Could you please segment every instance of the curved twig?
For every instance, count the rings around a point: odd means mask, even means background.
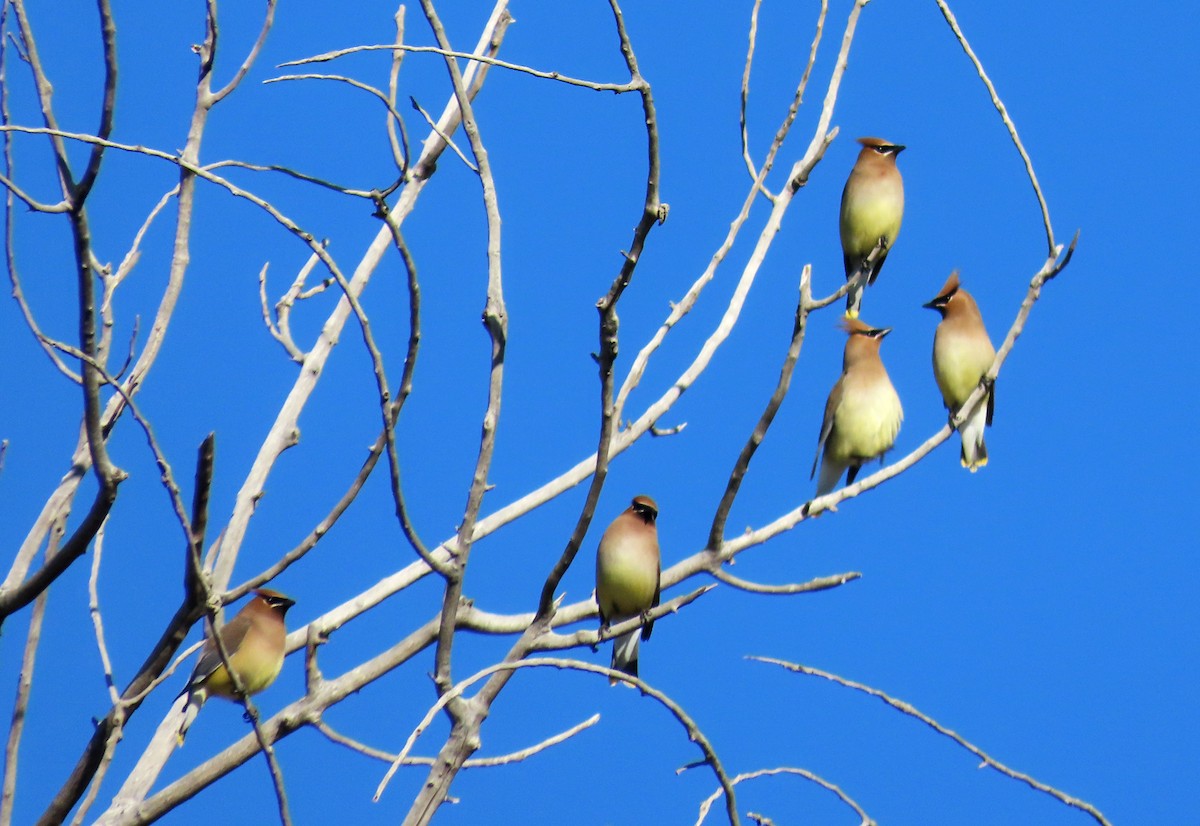
[[[977,73],[987,89],[992,102],[1000,116],[1022,160],[1040,206],[1049,251],[1051,255],[1055,255],[1056,244],[1047,202],[1042,192],[1032,165],[1032,161],[1020,139],[1014,123],[988,75],[967,40],[945,0],[935,0],[942,14],[963,50],[972,63]]]
[[[946,728],[908,703],[893,698],[880,690],[852,681],[826,671],[769,657],[748,656],[747,659],[777,665],[788,670],[812,676],[816,676],[880,699],[888,705],[922,722],[940,734],[950,739],[979,758],[984,765],[988,765],[1007,776],[1025,783],[1032,788],[1047,794],[1067,805],[1087,813],[1103,826],[1111,826],[1108,820],[1091,804],[1066,794],[1023,773],[1014,770],[994,759],[953,731]]]
[[[805,778],[836,794],[840,800],[855,811],[861,818],[862,826],[875,826],[875,821],[869,817],[863,808],[836,785],[807,770],[796,767],[781,767],[770,769],[763,769],[738,775],[732,779],[731,783],[736,786],[740,782],[767,776],[775,776],[783,774],[791,774]],[[702,802],[695,825],[700,826],[706,818],[713,803],[724,793],[723,789],[718,789]],[[762,816],[750,815],[761,820]]]
[[[636,688],[644,695],[651,697],[669,710],[684,727],[690,740],[699,746],[704,756],[704,763],[711,767],[726,796],[728,817],[733,825],[738,823],[735,794],[732,784],[712,745],[699,727],[684,710],[667,695],[639,679],[610,668],[582,661],[559,658],[532,658],[516,662],[501,662],[484,669],[459,683],[437,700],[414,730],[376,790],[374,800],[378,800],[402,761],[406,758],[420,736],[429,726],[445,705],[475,683],[497,672],[540,667],[582,671],[620,680]]]

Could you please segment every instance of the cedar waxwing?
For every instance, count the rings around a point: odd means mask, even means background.
[[[942,318],[936,329],[933,350],[934,374],[946,407],[954,416],[979,384],[995,357],[995,350],[990,340],[977,305],[972,296],[960,287],[957,271],[952,273],[936,297],[922,306],[939,311]],[[961,464],[972,472],[987,464],[988,457],[983,430],[992,423],[994,401],[993,392],[990,388],[984,399],[961,426]]]
[[[815,472],[819,461],[821,469],[816,496],[821,496],[833,490],[844,471],[848,470],[846,484],[852,484],[861,466],[892,448],[903,418],[901,403],[880,358],[879,352],[882,339],[890,332],[890,328],[874,328],[858,319],[846,318],[841,324],[849,335],[844,351],[843,370],[828,398],[810,479]]]
[[[636,617],[659,605],[661,562],[656,529],[657,505],[648,495],[635,496],[630,506],[612,522],[603,535],[598,546],[596,570],[596,596],[603,633],[611,624]],[[639,629],[635,628],[614,641],[611,668],[636,677],[638,673],[639,632],[642,639],[649,639],[654,622],[647,622]],[[617,684],[617,678],[610,678],[610,684]]]
[[[286,637],[285,614],[295,601],[271,589],[258,589],[253,592],[255,596],[228,622],[221,627],[220,634],[230,664],[247,695],[253,695],[269,687],[277,677],[282,667]],[[235,687],[214,640],[209,636],[201,650],[196,666],[184,692],[188,698],[178,736],[180,744],[203,704],[210,695],[236,700]]]
[[[840,211],[840,233],[846,277],[849,281],[882,238],[885,242],[882,253],[869,271],[852,283],[847,298],[847,315],[853,318],[858,316],[863,289],[878,277],[888,253],[900,230],[904,207],[903,181],[896,164],[897,155],[906,148],[872,136],[857,139],[863,147],[844,187]]]

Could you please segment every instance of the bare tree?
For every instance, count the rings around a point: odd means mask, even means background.
[[[185,12],[203,21],[186,132],[157,146],[116,140],[126,56],[117,48],[122,22],[106,0],[99,0],[96,31],[102,75],[80,81],[99,113],[94,130],[65,129],[53,91],[66,86],[39,48],[46,22],[15,0],[5,4],[2,95],[7,270],[27,331],[5,330],[5,337],[32,334],[50,364],[33,379],[58,394],[68,386],[80,426],[64,456],[67,469],[26,529],[0,587],[0,620],[14,633],[13,615],[26,617],[24,652],[8,737],[0,822],[13,819],[27,709],[40,686],[33,676],[49,595],[89,568],[85,593],[109,703],[41,816],[41,822],[147,823],[169,813],[262,752],[268,759],[282,822],[291,822],[286,779],[273,752],[289,735],[307,729],[387,765],[376,798],[398,769],[426,773],[404,822],[427,823],[445,802],[461,769],[522,761],[553,748],[597,722],[597,717],[506,756],[477,758],[486,721],[515,675],[528,669],[567,669],[607,678],[614,672],[584,660],[555,655],[602,643],[591,596],[565,603],[559,587],[570,569],[592,565],[584,548],[610,469],[634,444],[683,430],[668,418],[735,329],[790,207],[803,192],[838,133],[833,116],[866,0],[847,3],[843,20],[821,2],[790,102],[783,101],[766,151],[755,152],[747,113],[760,7],[753,5],[741,89],[741,149],[747,173],[743,199],[705,266],[643,340],[623,336],[617,310],[638,302],[644,255],[670,214],[660,187],[665,166],[655,89],[639,63],[637,22],[609,0],[610,42],[625,71],[620,80],[593,80],[501,58],[512,21],[507,0],[497,0],[470,49],[452,41],[432,0],[396,12],[394,35],[375,43],[297,58],[273,71],[259,65],[277,19],[274,0],[267,0],[256,35],[222,32],[215,0]],[[622,252],[597,303],[591,453],[561,467],[535,453],[531,471],[542,481],[514,497],[491,492],[514,332],[505,299],[504,211],[487,139],[496,123],[477,113],[498,75],[522,79],[530,96],[563,87],[637,99],[641,193],[621,215],[633,233],[601,242]],[[169,784],[157,780],[176,747],[181,700],[172,703],[154,732],[130,732],[130,719],[151,699],[160,711],[182,684],[176,673],[198,621],[220,624],[223,609],[298,565],[315,581],[336,575],[342,562],[312,553],[352,508],[406,549],[400,562],[347,598],[332,588],[296,611],[309,620],[289,634],[287,651],[304,657],[304,691],[269,718],[243,700],[254,730]],[[1029,286],[985,379],[961,411],[916,448],[850,485],[733,535],[727,525],[750,466],[788,393],[813,313],[839,304],[848,287],[815,296],[811,266],[798,267],[794,327],[781,358],[778,382],[735,458],[721,498],[705,517],[709,539],[662,571],[663,603],[646,616],[613,626],[612,636],[650,619],[669,623],[718,584],[760,595],[801,594],[837,588],[860,576],[851,570],[792,584],[761,584],[730,574],[733,559],[905,472],[949,438],[994,382],[1046,284],[1068,264],[1074,247],[1057,238],[1030,159],[1004,106],[946,3],[935,0],[1019,152],[1045,225],[1045,249],[1031,255]],[[194,247],[218,242],[199,220],[205,210],[234,210],[302,255],[282,292],[264,260],[253,262],[257,285],[235,287],[260,304],[259,342],[268,341],[291,373],[282,403],[257,399],[239,446],[224,456],[225,433],[202,435],[195,459],[165,446],[158,435],[184,408],[199,421],[230,401],[208,393],[222,381],[199,374],[248,368],[226,362],[221,340],[252,333],[225,329],[243,318],[212,303],[191,311],[205,322],[211,362],[171,364],[166,335],[178,335],[195,278]],[[469,408],[479,429],[473,459],[458,483],[466,498],[453,533],[431,542],[419,526],[444,523],[421,516],[404,464],[406,441],[432,438],[402,414],[422,390],[418,368],[429,357],[428,328],[443,323],[424,301],[429,279],[453,276],[420,239],[440,221],[473,222],[487,257],[479,295],[488,352],[445,382],[443,403]],[[299,96],[324,83],[376,110],[384,123],[326,124],[347,154],[371,147],[372,185],[352,187],[295,167],[264,145],[256,158],[211,161],[202,149],[216,113],[238,104],[252,75]],[[335,368],[361,389],[353,400],[356,428],[370,421],[376,435],[364,458],[347,451],[329,466],[359,465],[325,501],[314,495],[286,517],[308,530],[289,549],[253,530],[269,482],[302,473],[284,457],[303,450],[300,419]],[[525,594],[525,611],[492,613],[470,577],[476,546],[554,501],[575,509],[567,535],[542,540],[558,557],[538,573],[541,595]],[[326,713],[401,668],[431,671],[434,693],[424,719],[401,747],[351,738],[332,727]],[[738,823],[737,784],[763,776],[798,775],[834,792],[865,824],[873,821],[849,792],[799,766],[733,774],[687,708],[649,681],[617,675],[673,716],[718,787],[699,807],[698,822],[717,804]],[[408,593],[408,621],[352,667],[328,677],[319,666],[324,644]],[[44,254],[24,241],[34,223],[59,222],[69,236],[74,280],[31,289],[25,260]],[[178,534],[151,528],[155,579],[121,574],[102,587],[114,532],[166,520]],[[872,694],[932,726],[1001,771],[1105,823],[1097,809],[999,763],[919,711],[878,691],[808,666],[782,665]],[[154,639],[136,667],[114,665],[107,641],[132,632],[113,624],[109,603],[140,601]],[[685,317],[707,300],[717,321],[666,382],[654,361]],[[328,243],[319,220],[323,209],[347,209],[377,227],[363,252]],[[412,54],[440,70],[445,104],[438,114],[404,87]],[[419,209],[445,176],[469,180],[474,196],[421,223]],[[175,179],[153,200],[124,178],[148,166]],[[484,637],[492,653],[484,669],[459,653],[465,635]],[[448,727],[432,758],[414,753],[420,735],[440,721]],[[794,135],[802,102],[820,98],[808,135]],[[154,464],[163,493],[126,493]],[[706,289],[727,269],[737,281],[725,299]],[[47,168],[25,168],[35,141],[49,152]],[[391,62],[382,77],[361,69],[372,54]],[[386,495],[366,495],[373,475],[386,477]],[[338,344],[362,353],[332,362]],[[290,116],[311,126],[311,112],[298,109]],[[114,773],[120,751],[135,764]],[[409,36],[414,15],[427,35]],[[564,497],[582,485],[582,501]],[[120,261],[105,259],[121,243]]]

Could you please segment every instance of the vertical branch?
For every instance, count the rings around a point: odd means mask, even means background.
[[[652,229],[666,218],[667,206],[659,201],[661,168],[657,114],[650,85],[640,73],[635,52],[625,27],[622,12],[615,0],[610,0],[622,54],[630,75],[629,86],[637,91],[641,99],[647,134],[647,180],[641,218],[635,228],[633,239],[620,271],[606,295],[596,303],[599,316],[599,346],[596,358],[600,378],[601,424],[596,457],[596,465],[582,511],[566,548],[544,583],[534,624],[546,629],[553,616],[554,593],[577,553],[590,524],[607,474],[615,423],[619,421],[623,398],[614,402],[613,370],[619,350],[617,304],[631,280],[646,239]],[[498,689],[490,682],[482,694],[494,694]],[[512,673],[503,672],[499,679],[507,679]]]
[[[404,121],[395,115],[398,86],[398,77],[405,52],[401,47],[394,51],[390,70],[387,101],[389,110],[386,119],[386,129],[395,164],[402,174],[407,174],[410,166],[409,159],[409,143]],[[401,5],[395,14],[396,32],[395,43],[397,47],[403,45],[405,29],[405,6]],[[396,134],[399,129],[399,138]]]
[[[491,355],[487,407],[482,424],[481,442],[463,519],[458,530],[450,574],[446,586],[436,654],[435,680],[440,692],[448,691],[452,684],[450,673],[450,656],[459,601],[462,595],[463,579],[471,548],[472,536],[487,485],[487,477],[491,466],[502,396],[504,359],[507,340],[507,316],[504,303],[501,270],[500,215],[496,190],[488,156],[456,58],[446,55],[445,60],[462,120],[463,129],[468,138],[480,177],[488,231],[487,251],[488,269],[487,295],[483,318],[491,343]],[[440,48],[450,52],[451,46],[431,0],[421,0],[423,10]]]
[[[88,585],[89,599],[89,612],[92,618],[96,641],[110,700],[115,708],[121,701],[117,691],[110,657],[108,653],[99,601],[98,581],[103,549],[104,528],[97,533]],[[72,821],[73,826],[83,826],[87,813],[97,796],[113,757],[116,745],[123,735],[124,714],[118,714],[115,724],[105,740],[104,751],[95,779],[82,801]]]
[[[193,603],[201,602],[204,589],[201,557],[207,529],[209,501],[213,477],[215,457],[215,433],[210,432],[201,445],[198,456],[193,497],[192,516],[189,527],[188,545],[184,567],[184,599]]]
[[[647,132],[648,171],[645,201],[630,249],[608,293],[596,304],[600,315],[600,350],[597,356],[601,382],[601,427],[596,467],[585,504],[568,545],[544,585],[535,619],[506,657],[506,664],[521,658],[529,651],[533,638],[547,628],[553,615],[553,593],[578,551],[592,517],[606,474],[614,425],[619,419],[619,406],[613,403],[612,369],[618,352],[618,321],[615,306],[630,283],[649,231],[666,217],[666,206],[659,202],[660,161],[657,116],[650,86],[641,75],[617,0],[610,0],[622,52],[631,76],[631,85],[637,88],[641,97]],[[406,824],[427,824],[446,797],[452,781],[469,756],[478,748],[479,730],[492,703],[512,676],[512,670],[504,669],[492,676],[471,702],[458,698],[448,699],[445,706],[452,719],[452,729],[405,820]],[[461,594],[462,571],[478,511],[478,505],[461,527],[456,542],[460,575],[447,583],[438,642],[438,689],[445,698],[454,687],[449,674],[449,650]],[[470,138],[484,182],[491,178],[486,155],[480,156],[477,134],[466,127],[468,114],[464,111],[464,129]],[[495,267],[498,287],[498,213],[495,217],[495,259],[492,254],[493,220],[489,203],[489,264]],[[494,329],[490,323],[494,345],[493,382],[497,407],[499,402],[495,359],[497,343],[502,349],[504,328]],[[429,0],[421,0],[432,26],[436,15]],[[450,50],[438,23],[435,29],[441,49]],[[473,492],[478,489],[481,498],[485,477],[478,476],[478,465]],[[446,57],[452,76],[458,71],[452,58]],[[492,298],[492,281],[489,277],[489,306]]]
[[[377,201],[378,214],[384,220],[392,234],[394,243],[404,263],[409,302],[409,337],[402,375],[394,399],[388,412],[389,419],[381,437],[386,444],[390,466],[392,490],[397,516],[404,534],[412,546],[423,559],[428,561],[433,569],[444,575],[448,573],[447,567],[438,563],[420,538],[411,520],[403,492],[399,462],[394,436],[394,429],[404,405],[411,392],[421,337],[421,292],[416,263],[405,241],[399,224],[394,221],[381,195]]]
[[[30,619],[13,708],[13,712],[5,748],[3,783],[0,793],[0,823],[8,824],[12,822],[18,772],[19,751],[31,690],[37,651],[40,643],[40,635],[48,596],[43,590],[37,597]],[[52,555],[57,552],[56,544],[53,540],[47,554]],[[60,525],[54,536],[61,536],[62,530]]]
[[[100,18],[105,73],[99,126],[96,135],[103,140],[108,140],[112,132],[115,108],[118,68],[116,42],[116,28],[109,0],[96,0]],[[102,144],[93,144],[85,170],[71,194],[72,200],[81,208],[91,191],[99,172],[105,149]]]

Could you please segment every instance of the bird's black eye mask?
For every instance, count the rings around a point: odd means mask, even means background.
[[[644,519],[649,522],[654,522],[658,512],[646,505],[638,504],[634,506],[634,510]]]
[[[923,306],[933,309],[941,309],[946,307],[950,301],[958,291],[958,287],[956,287],[944,295],[939,296],[929,302]]]

